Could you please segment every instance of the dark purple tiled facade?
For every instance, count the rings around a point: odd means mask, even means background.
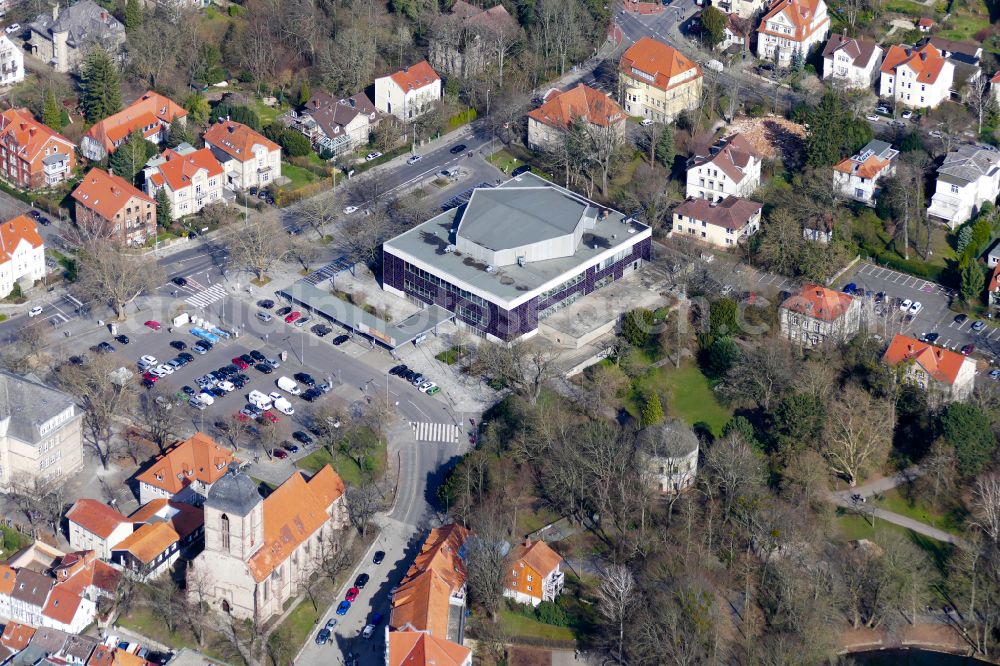
[[[540,302],[536,297],[509,311],[493,303],[477,304],[452,291],[428,281],[407,270],[407,263],[387,250],[383,251],[383,283],[428,304],[436,304],[456,314],[456,318],[482,332],[503,340],[510,340],[535,330],[538,326],[538,313],[559,302],[579,293],[588,294],[594,291],[596,283],[605,278],[620,279],[628,265],[638,260],[650,261],[651,239],[646,238],[636,244],[628,256],[603,270],[595,266],[586,269],[584,279],[577,284]],[[442,281],[446,281],[448,275],[436,274]],[[417,286],[426,293],[420,293],[409,285]]]

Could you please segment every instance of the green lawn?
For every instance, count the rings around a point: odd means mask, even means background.
[[[288,178],[291,182],[287,185],[288,189],[295,190],[317,181],[320,178],[308,170],[282,161],[282,175]]]
[[[256,99],[253,107],[260,119],[262,127],[266,127],[275,121],[279,115],[285,111],[280,105],[270,107],[264,104],[262,100]]]
[[[0,559],[6,559],[18,551],[32,543],[32,538],[4,525],[0,525],[0,530],[3,536],[2,551],[0,554]],[[0,315],[0,321],[7,319],[7,315]]]
[[[718,402],[708,380],[695,364],[687,364],[678,369],[671,367],[652,368],[644,375],[635,380],[632,391],[626,400],[626,406],[635,417],[641,413],[644,396],[653,391],[666,398],[664,405],[668,417],[676,417],[690,425],[701,422],[707,424],[714,435],[720,436],[723,428],[732,416],[731,410]]]
[[[508,174],[514,169],[524,164],[524,162],[510,154],[506,149],[495,152],[488,157],[488,161],[503,172]]]
[[[153,639],[165,645],[177,648],[185,647],[199,651],[197,644],[187,632],[178,627],[178,631],[171,632],[167,630],[161,617],[156,613],[151,612],[150,609],[133,604],[128,614],[119,616],[116,622],[121,626]],[[206,654],[212,654],[206,650]]]
[[[321,448],[298,460],[296,464],[300,468],[312,472],[316,472],[326,464],[330,464],[347,485],[360,486],[363,482],[366,471],[360,468],[354,460],[337,451],[331,455],[325,448]],[[376,478],[380,477],[384,474],[386,463],[386,449],[385,442],[381,441],[378,448],[366,459],[366,466]]]
[[[945,25],[946,27],[938,33],[938,36],[948,39],[963,41],[974,41],[974,35],[985,28],[990,28],[989,15],[968,12],[967,10],[960,10],[953,14]]]
[[[949,544],[935,540],[902,527],[876,518],[874,528],[870,525],[869,518],[854,514],[847,514],[842,509],[838,509],[838,515],[835,520],[835,524],[841,537],[845,541],[864,539],[872,540],[876,533],[886,531],[896,532],[907,537],[917,546],[926,553],[940,573],[944,573],[948,559],[953,551],[953,547]]]
[[[909,517],[937,528],[959,536],[963,534],[962,516],[958,511],[943,513],[934,509],[922,501],[916,491],[908,492],[909,488],[901,487],[890,490],[884,494],[875,502],[878,506],[892,512]]]
[[[559,514],[544,506],[539,506],[536,508],[522,506],[518,508],[515,528],[517,535],[526,535],[535,532],[543,527],[556,521],[560,518]]]
[[[514,639],[520,636],[566,641],[574,641],[574,635],[570,627],[561,627],[545,624],[533,619],[510,610],[505,609],[500,612],[501,620]]]

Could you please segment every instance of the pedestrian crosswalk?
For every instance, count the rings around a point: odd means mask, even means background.
[[[427,442],[458,443],[461,433],[460,427],[454,424],[442,423],[418,422],[409,422],[414,431],[416,440]]]
[[[227,295],[226,289],[220,284],[216,284],[199,291],[184,300],[194,307],[205,307],[223,298]]]

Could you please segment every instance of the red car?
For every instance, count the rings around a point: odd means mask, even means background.
[[[293,311],[285,317],[285,323],[292,323],[301,317],[301,312],[297,311]]]
[[[347,601],[354,602],[357,598],[359,594],[359,590],[357,587],[353,587],[348,590],[345,598]]]
[[[264,411],[259,415],[258,419],[262,421],[267,421],[273,424],[279,422],[279,417],[278,417],[270,411]]]
[[[238,357],[232,358],[232,364],[236,366],[241,370],[247,369],[250,365]]]
[[[148,372],[143,375],[143,379],[148,381],[152,383],[156,383],[158,381],[159,377]]]
[[[235,418],[241,422],[247,422],[249,421],[249,417],[247,415],[240,412],[236,412],[238,413],[234,414]]]
[[[161,324],[154,320],[149,320],[143,323],[145,326],[155,331],[159,331],[161,328]]]
[[[971,355],[976,349],[975,345],[970,343],[966,345],[961,348],[961,353],[966,356]]]
[[[273,457],[280,459],[285,459],[289,456],[283,449],[275,448],[272,452]]]

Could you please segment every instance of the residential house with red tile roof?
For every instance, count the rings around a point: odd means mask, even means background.
[[[920,31],[925,33],[928,32],[934,27],[935,23],[932,19],[923,17],[918,20],[917,27]]]
[[[699,66],[673,47],[648,37],[642,37],[623,53],[619,66],[619,76],[622,89],[622,103],[626,113],[659,122],[670,122],[685,111],[699,108],[701,104],[703,84],[703,72]]]
[[[814,45],[822,43],[829,31],[830,21],[825,0],[775,0],[768,8],[757,30],[757,58],[774,61],[781,66],[789,66],[795,53],[805,59]]]
[[[823,49],[823,78],[840,87],[855,89],[868,89],[872,87],[879,75],[884,52],[878,45],[871,41],[851,37],[841,34],[832,34]]]
[[[75,502],[66,515],[70,546],[75,550],[94,550],[101,559],[107,560],[111,559],[111,547],[123,540],[134,531],[132,523],[117,510],[96,499],[82,498]]]
[[[833,188],[837,194],[873,207],[876,205],[876,197],[879,189],[879,181],[884,178],[894,176],[896,168],[896,159],[899,153],[889,143],[873,139],[856,154],[846,158],[833,166]]]
[[[157,157],[150,160],[144,169],[144,191],[149,196],[154,198],[160,189],[165,190],[167,198],[170,203],[171,219],[175,220],[198,212],[208,204],[224,201],[224,188],[226,179],[223,167],[219,162],[210,148],[195,149],[186,143],[174,149],[167,149]]]
[[[135,526],[152,523],[164,522],[170,525],[178,535],[182,547],[186,547],[201,537],[204,531],[204,513],[202,508],[181,502],[163,499],[156,499],[141,507],[127,518]]]
[[[164,96],[152,91],[148,91],[123,110],[97,122],[85,134],[80,143],[81,151],[85,157],[93,161],[103,160],[124,143],[132,132],[138,130],[146,140],[158,145],[166,140],[171,123],[186,123],[188,113],[183,107]]]
[[[727,13],[723,35],[723,39],[716,45],[715,49],[728,55],[749,54],[752,36],[754,32],[753,19],[745,18],[736,13]]]
[[[375,108],[380,112],[396,116],[400,121],[409,122],[432,110],[442,97],[441,79],[427,61],[424,60],[386,76],[375,78]]]
[[[206,600],[212,607],[239,618],[257,617],[261,622],[282,612],[284,604],[298,595],[302,584],[314,573],[319,561],[339,548],[339,532],[347,523],[343,482],[328,464],[310,477],[301,472],[296,472],[264,499],[260,495],[257,482],[233,465],[213,484],[204,503],[205,549],[188,565],[188,573],[200,573],[212,581]]]
[[[837,345],[847,342],[857,334],[860,325],[861,309],[860,301],[849,294],[828,289],[818,284],[805,284],[800,291],[783,301],[779,309],[779,325],[782,336],[795,344],[806,347],[814,347],[826,345]]]
[[[537,606],[544,601],[554,601],[564,588],[565,576],[561,569],[562,557],[543,541],[527,539],[512,548],[510,555],[510,568],[505,583],[504,595],[519,603]]]
[[[723,248],[732,247],[747,239],[759,230],[762,205],[756,202],[732,196],[720,201],[713,201],[699,198],[689,199],[674,209],[672,235],[676,234]]]
[[[32,626],[16,622],[8,622],[3,628],[3,632],[0,636],[0,662],[5,662],[12,657],[25,649],[36,631]]]
[[[577,121],[583,121],[590,132],[606,134],[615,141],[622,142],[625,137],[626,116],[620,106],[606,94],[581,83],[566,91],[552,90],[547,93],[542,105],[528,113],[528,143],[531,150],[554,150],[559,144],[566,130]]]
[[[471,649],[445,639],[427,633],[416,631],[387,631],[386,666],[472,666],[472,653]]]
[[[204,433],[198,432],[190,438],[173,446],[155,459],[153,463],[136,477],[139,484],[140,502],[144,505],[157,499],[168,499],[200,506],[213,484],[225,475],[229,464],[235,460],[230,450],[220,445]]]
[[[8,295],[14,287],[15,283],[21,283],[23,288],[27,288],[45,277],[45,267],[44,242],[38,231],[36,222],[26,215],[21,215],[0,223],[0,293],[1,297]]]
[[[213,124],[203,135],[205,147],[210,149],[225,171],[226,184],[234,190],[243,190],[251,187],[266,188],[281,177],[281,147],[247,126],[227,119]]]
[[[154,522],[140,525],[134,532],[112,548],[111,562],[132,574],[138,580],[151,580],[167,572],[180,555],[180,537],[168,522]]]
[[[760,185],[762,156],[742,134],[736,133],[721,140],[706,150],[699,150],[688,160],[686,178],[686,196],[690,198],[701,198],[716,202],[730,196],[748,198]]]
[[[466,581],[465,552],[466,542],[470,535],[468,529],[453,523],[431,531],[393,595],[389,626],[392,631],[409,631],[424,632],[439,638],[460,642],[462,637],[458,635],[459,617],[465,612],[466,600]]]
[[[919,108],[933,108],[949,98],[955,72],[955,65],[937,48],[929,43],[917,48],[905,45],[890,45],[880,68],[879,94],[881,98],[889,98],[902,105]]]
[[[899,333],[894,337],[882,358],[882,362],[899,370],[901,380],[919,387],[927,393],[929,402],[933,404],[965,400],[970,396],[974,388],[976,364],[974,360],[960,353],[930,344]]]
[[[121,177],[95,167],[86,174],[72,194],[77,226],[89,236],[111,239],[121,244],[135,247],[143,245],[156,235],[156,201]]]
[[[53,186],[65,180],[71,175],[76,163],[75,146],[71,141],[35,119],[27,108],[5,110],[0,116],[0,176],[17,187],[34,190]]]

